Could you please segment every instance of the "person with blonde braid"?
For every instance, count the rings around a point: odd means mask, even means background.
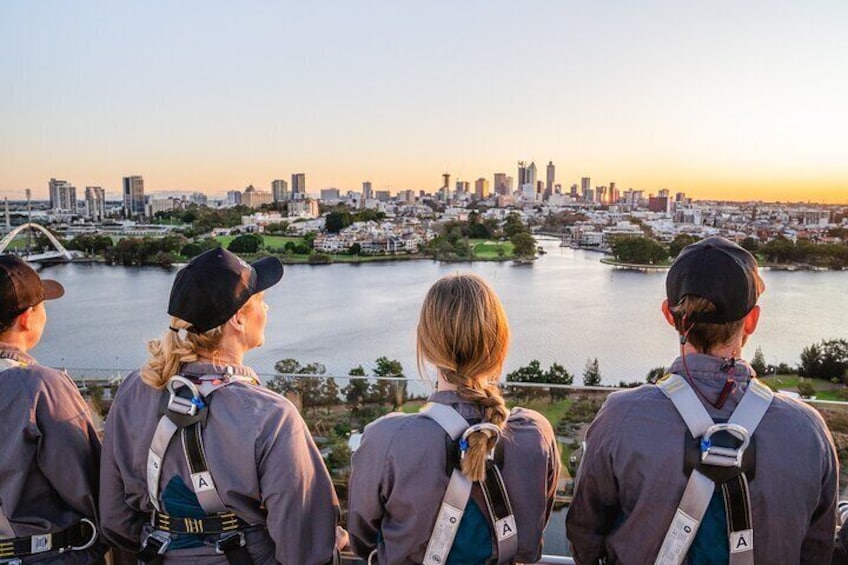
[[[389,414],[366,427],[360,446],[353,456],[349,492],[348,527],[353,551],[373,563],[396,565],[417,563],[476,564],[534,562],[542,556],[542,534],[550,516],[559,470],[559,459],[554,433],[549,423],[539,413],[519,408],[507,409],[498,384],[509,344],[509,328],[504,310],[495,292],[481,277],[460,273],[440,279],[430,289],[423,304],[417,330],[417,353],[420,373],[431,365],[437,373],[437,391],[430,395],[426,408],[417,414]],[[463,508],[443,521],[443,501],[455,484],[467,484],[470,491]],[[437,416],[446,412],[458,418],[461,435],[449,433]],[[493,506],[503,490],[510,514],[501,521]],[[513,545],[509,555],[498,553],[503,547],[501,526]],[[445,536],[443,525],[457,522],[452,536]]]
[[[268,308],[263,299],[264,292],[281,280],[284,266],[274,257],[248,264],[224,249],[214,249],[198,256],[177,274],[169,300],[170,325],[162,338],[149,342],[150,358],[143,368],[127,377],[118,391],[107,419],[101,465],[100,513],[105,537],[120,548],[138,552],[140,560],[149,564],[164,561],[183,563],[322,565],[338,560],[335,541],[339,507],[329,474],[301,416],[289,401],[261,385],[255,372],[243,364],[244,353],[263,344]]]

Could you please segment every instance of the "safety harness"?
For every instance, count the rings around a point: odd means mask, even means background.
[[[98,533],[94,523],[86,518],[82,518],[79,522],[58,532],[0,539],[0,563],[7,565],[17,565],[21,563],[23,558],[43,553],[50,552],[64,553],[68,551],[80,551],[88,549],[94,545],[98,537]],[[13,368],[26,367],[26,363],[3,356],[0,360],[0,372]],[[0,505],[0,532],[14,534],[12,526]]]
[[[443,565],[447,559],[460,525],[461,520],[470,497],[473,484],[461,471],[455,462],[452,467],[450,480],[441,504],[425,555],[423,565]],[[518,550],[518,534],[513,512],[500,470],[494,459],[494,448],[488,454],[486,479],[478,484],[482,490],[497,542],[497,564],[511,563]],[[501,430],[495,425],[488,423],[471,425],[451,406],[430,402],[420,412],[441,426],[454,445],[459,439],[460,457],[464,457],[465,451],[462,446],[470,434],[479,431],[485,431],[498,438]],[[455,458],[449,456],[449,461]]]
[[[748,482],[755,469],[755,449],[749,449],[755,431],[773,400],[773,391],[752,377],[742,399],[726,423],[715,423],[687,381],[681,376],[671,374],[656,384],[672,402],[695,440],[699,440],[699,456],[692,468],[683,494],[654,565],[679,565],[684,561],[717,486],[721,486],[727,515],[730,565],[754,565],[754,538]],[[723,436],[732,446],[720,446],[715,443]]]
[[[234,382],[241,381],[256,384],[255,378],[234,374],[232,367],[227,367],[226,375],[210,374],[192,380],[180,375],[172,376],[166,385],[167,403],[154,433],[147,460],[147,481],[149,498],[155,509],[151,517],[152,530],[142,542],[138,558],[147,563],[160,560],[169,548],[174,534],[215,536],[215,551],[224,554],[231,565],[252,565],[252,560],[246,548],[245,530],[251,526],[226,508],[219,495],[206,460],[202,434],[208,415],[208,399],[213,392]],[[164,455],[177,432],[179,432],[184,454],[191,477],[192,489],[207,516],[200,518],[176,517],[165,514],[162,510],[159,499],[159,485]]]

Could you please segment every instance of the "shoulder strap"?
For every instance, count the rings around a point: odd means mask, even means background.
[[[180,430],[183,450],[191,476],[192,488],[196,495],[201,506],[208,515],[226,511],[226,507],[221,500],[206,461],[202,437],[201,421],[204,421],[208,409],[206,399],[216,390],[230,384],[231,380],[225,379],[212,383],[207,381],[201,383],[200,388],[192,381],[176,374],[167,383],[167,392],[170,396],[165,413],[161,416],[154,433],[147,459],[147,479],[148,493],[151,503],[157,511],[161,512],[159,500],[159,486],[161,475],[162,460],[175,434]],[[177,394],[184,388],[191,392],[191,399]]]
[[[21,367],[25,366],[25,364],[17,360],[5,357],[1,357],[0,360],[0,372],[13,368]]]
[[[773,397],[771,390],[756,379],[752,378],[742,399],[726,424],[716,425],[686,380],[679,375],[670,375],[656,384],[672,402],[694,438],[708,437],[716,428],[729,430],[740,427],[745,447],[769,407]],[[691,473],[677,510],[660,549],[655,565],[678,565],[683,562],[695,536],[715,490],[715,483],[695,468]],[[731,548],[730,565],[739,565],[753,563],[753,532],[751,526],[747,481],[742,473],[742,480],[722,484],[725,500],[743,498],[741,506],[747,509],[747,521],[736,516],[728,504],[728,516],[736,519],[728,521]],[[741,465],[741,452],[730,458],[723,448],[715,448],[721,451],[715,459],[710,459],[711,444],[702,442],[702,461],[726,466]],[[712,463],[716,458],[720,463]],[[745,528],[737,531],[736,527]]]

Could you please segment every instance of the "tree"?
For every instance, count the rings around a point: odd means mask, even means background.
[[[599,363],[597,358],[591,359],[590,357],[587,361],[583,374],[583,382],[584,386],[601,386],[601,376],[599,368]]]
[[[764,355],[761,348],[757,346],[757,348],[750,364],[751,366],[757,374],[757,375],[761,377],[767,374],[768,370]]]
[[[244,234],[238,236],[231,241],[227,249],[234,253],[257,253],[261,247],[263,242],[262,236],[255,234]]]
[[[518,258],[530,258],[535,257],[536,251],[536,242],[532,235],[526,232],[519,232],[510,237],[510,240],[514,248],[514,255]]]
[[[698,241],[698,238],[687,234],[680,234],[675,237],[673,241],[669,245],[669,251],[668,255],[672,258],[677,257],[682,249],[689,245]]]
[[[329,213],[325,219],[325,228],[328,233],[337,233],[349,226],[353,223],[352,214],[345,208],[341,208]]]
[[[522,221],[520,216],[516,213],[510,213],[504,221],[503,230],[504,235],[510,238],[516,234],[529,231]]]
[[[378,379],[373,388],[376,403],[382,404],[385,399],[392,402],[394,409],[400,408],[406,400],[406,381],[394,381]],[[402,364],[398,361],[382,356],[376,360],[376,367],[374,371],[375,376],[385,378],[390,378],[405,379]]]
[[[293,377],[292,375],[322,375],[326,373],[326,368],[322,363],[313,362],[303,366],[296,359],[289,358],[278,361],[275,365],[275,370],[278,374],[267,384],[268,388],[280,394],[294,392],[299,395],[302,408],[305,412],[312,408],[321,404],[322,398],[322,379],[308,377],[304,378]]]
[[[329,415],[331,408],[339,403],[339,388],[334,379],[332,378],[325,378],[321,384],[320,394],[321,402],[326,408]]]
[[[507,374],[506,379],[507,382],[523,383],[539,383],[543,382],[544,374],[537,359],[532,359],[528,365],[519,368]],[[528,400],[537,397],[540,391],[535,387],[516,387],[512,389],[517,391],[515,395],[522,400]]]
[[[610,243],[612,253],[617,260],[627,263],[644,264],[642,265],[652,264],[664,261],[668,258],[668,252],[665,247],[658,242],[650,238],[644,237],[618,236],[611,238]]]
[[[843,339],[832,339],[823,341],[817,344],[813,344],[803,349],[801,355],[801,363],[799,367],[799,373],[804,377],[830,380],[835,378],[845,383],[848,378],[848,341]]]
[[[351,255],[357,256],[360,255],[361,251],[361,247],[360,243],[356,242],[355,242],[349,247],[348,252]]]
[[[544,382],[548,384],[561,385],[569,385],[573,384],[573,376],[561,365],[557,363],[553,363],[543,376]],[[560,400],[566,398],[568,394],[568,389],[553,388],[549,390],[551,401]]]
[[[656,384],[656,382],[666,375],[666,368],[661,366],[653,368],[649,371],[646,377],[645,382],[651,384]]]
[[[342,391],[348,404],[353,412],[357,412],[360,407],[368,398],[369,382],[364,379],[350,379],[347,386],[342,389]],[[353,368],[349,371],[349,376],[365,376],[365,372],[361,365]]]

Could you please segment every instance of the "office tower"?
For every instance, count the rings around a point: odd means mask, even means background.
[[[525,161],[518,161],[518,177],[517,175],[518,188],[522,189],[527,182],[527,167]]]
[[[455,190],[456,196],[459,196],[463,194],[467,194],[470,190],[470,182],[466,181],[457,180]]]
[[[509,190],[507,186],[507,175],[504,173],[495,173],[494,175],[493,188],[494,192],[499,195],[505,195],[509,194]]]
[[[537,169],[534,161],[526,168],[526,174],[525,183],[533,185],[535,188],[537,180]]]
[[[590,201],[592,199],[587,196],[591,190],[591,182],[590,177],[581,177],[581,193],[583,200]]]
[[[663,198],[669,199],[670,197],[670,190],[665,188],[658,190],[658,197]]]
[[[272,194],[273,202],[280,202],[289,200],[288,188],[288,184],[285,180],[279,179],[274,179],[271,184],[271,190]]]
[[[553,193],[553,189],[555,181],[555,167],[552,161],[549,162],[546,168],[546,182],[545,191],[547,198]]]
[[[387,190],[379,190],[375,192],[375,198],[379,201],[384,203],[389,201],[390,199],[390,192]]]
[[[273,200],[271,192],[256,189],[253,185],[249,185],[242,194],[242,204],[250,208],[258,208],[265,204],[270,204]]]
[[[233,206],[241,204],[242,200],[242,195],[241,191],[236,190],[232,190],[227,192],[227,204]]]
[[[94,221],[102,221],[105,216],[105,192],[101,187],[93,186],[89,186],[85,188],[86,216]]]
[[[291,197],[295,200],[306,199],[306,188],[305,173],[296,173],[292,174],[291,187]]]
[[[486,199],[489,195],[489,191],[488,182],[485,178],[481,177],[475,181],[475,195],[477,199]]]
[[[49,192],[51,209],[58,211],[76,212],[76,188],[66,181],[51,178],[49,182]]]
[[[145,212],[144,184],[142,176],[135,176],[123,177],[123,200],[126,217],[132,217],[143,216]]]
[[[578,197],[578,186],[577,184],[573,184],[570,189],[570,196],[575,199],[579,198]]]
[[[614,181],[609,183],[609,189],[608,200],[610,204],[614,204],[618,202],[619,198],[619,192]]]
[[[450,200],[450,173],[443,173],[443,185],[441,191],[442,200],[446,202]]]
[[[362,184],[362,199],[365,200],[374,199],[374,194],[371,181],[364,181]]]

